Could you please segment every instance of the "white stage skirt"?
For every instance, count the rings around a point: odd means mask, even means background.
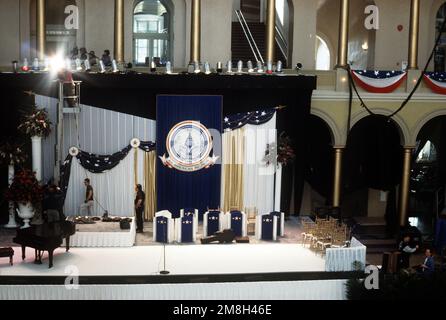
[[[133,217],[130,230],[124,230],[121,232],[81,232],[77,231],[74,235],[70,237],[70,247],[133,247],[135,243],[136,235],[135,219]]]
[[[0,286],[0,300],[123,300],[346,300],[346,280],[318,280],[316,281],[272,282],[221,283],[168,284],[128,285],[86,285],[70,290],[60,285],[44,285],[40,286],[34,285],[27,286],[17,285]]]

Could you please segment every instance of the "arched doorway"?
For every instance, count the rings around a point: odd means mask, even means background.
[[[409,217],[411,224],[419,228],[422,233],[426,235],[432,235],[434,231],[435,222],[445,206],[446,165],[446,116],[440,116],[431,120],[424,125],[418,134],[417,139],[417,147],[414,152],[411,175]]]
[[[383,237],[393,234],[396,230],[398,219],[397,203],[398,187],[401,181],[402,171],[403,148],[401,144],[401,134],[397,124],[383,115],[371,115],[364,118],[354,125],[349,134],[344,156],[343,177],[343,193],[342,210],[343,216],[351,217],[357,221],[364,221],[364,226],[373,220],[376,226],[380,225],[382,229],[372,231]]]
[[[443,37],[438,46],[436,47],[434,61],[434,66],[435,72],[446,72],[446,42]],[[440,32],[445,32],[446,30],[440,30],[443,23],[446,18],[446,2],[439,9],[436,16],[435,35],[435,40],[436,40]]]
[[[133,13],[133,41],[134,63],[138,65],[148,64],[150,59],[154,59],[159,66],[164,65],[171,60],[171,43],[172,17],[171,10],[172,6],[167,1],[153,0],[143,0],[136,2]]]
[[[331,57],[332,55],[328,46],[327,42],[323,40],[320,36],[316,36],[316,70],[330,70],[331,68]]]
[[[305,215],[314,213],[317,208],[327,206],[331,201],[334,162],[333,153],[333,136],[327,123],[322,119],[314,115],[310,115],[308,119],[308,126],[306,143],[305,148],[305,168],[304,179],[305,181],[300,214]]]

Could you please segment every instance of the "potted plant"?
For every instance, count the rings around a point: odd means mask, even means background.
[[[23,150],[22,146],[14,142],[9,142],[13,139],[8,139],[0,143],[0,165],[8,166],[8,186],[10,186],[13,182],[15,166],[22,165],[25,163],[27,157]],[[3,227],[7,228],[17,228],[17,224],[15,218],[15,204],[11,201],[9,203],[9,219],[8,224]]]
[[[22,170],[15,176],[11,185],[8,189],[5,195],[6,199],[13,202],[17,203],[19,209],[18,212],[19,217],[23,219],[25,224],[22,228],[26,228],[30,227],[29,223],[31,218],[33,218],[34,214],[34,207],[38,205],[42,201],[43,197],[43,188],[39,184],[35,176],[35,173],[28,170]]]
[[[42,180],[41,172],[42,174],[42,138],[48,137],[51,132],[51,123],[47,111],[44,109],[38,109],[37,106],[33,105],[30,111],[24,116],[23,121],[18,128],[21,132],[27,136],[31,137],[32,145],[32,163],[33,169],[36,173],[36,177],[38,181]]]

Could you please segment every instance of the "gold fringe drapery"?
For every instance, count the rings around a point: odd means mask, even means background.
[[[223,197],[222,205],[225,212],[234,209],[243,210],[243,200],[244,194],[243,175],[244,177],[243,169],[245,153],[245,142],[244,137],[245,131],[243,128],[232,131],[223,133],[223,177],[222,181]]]
[[[153,217],[155,216],[156,210],[156,151],[150,152],[144,152],[144,178],[145,202],[144,219],[147,221],[153,221]]]

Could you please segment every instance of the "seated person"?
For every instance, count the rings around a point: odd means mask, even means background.
[[[427,248],[425,251],[425,258],[424,263],[420,265],[415,267],[416,271],[420,274],[427,275],[429,275],[433,273],[435,269],[435,264],[433,255],[431,249]]]
[[[112,65],[112,60],[110,55],[110,51],[108,50],[104,50],[104,52],[102,56],[102,60],[105,66],[108,67]]]

